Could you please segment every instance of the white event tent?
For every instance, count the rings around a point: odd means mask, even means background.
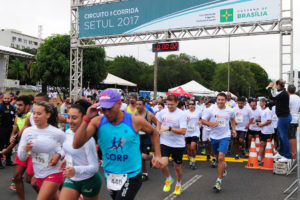
[[[194,94],[196,96],[206,96],[215,97],[215,91],[210,90],[197,82],[193,80],[185,84],[169,89],[168,91],[173,91],[179,87],[180,87],[187,92]]]
[[[102,80],[104,81],[100,83],[105,84],[117,85],[126,86],[136,87],[137,85],[137,84],[130,82],[121,78],[116,76],[109,73],[108,74],[106,78],[107,79]]]

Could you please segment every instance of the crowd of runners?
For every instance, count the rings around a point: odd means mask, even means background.
[[[118,91],[111,89],[106,89],[100,92],[98,100],[92,95],[83,96],[79,101],[71,103],[67,97],[59,109],[50,103],[48,94],[39,93],[35,96],[14,96],[8,92],[1,96],[0,113],[0,153],[1,157],[0,168],[4,168],[5,162],[7,166],[14,166],[10,188],[16,191],[19,200],[25,199],[23,177],[33,188],[37,193],[37,200],[52,199],[84,199],[88,200],[99,199],[101,186],[105,184],[110,194],[113,200],[134,199],[143,182],[148,180],[147,161],[151,163],[151,167],[160,169],[165,179],[165,183],[161,185],[163,191],[168,192],[174,187],[173,195],[180,195],[182,190],[181,181],[184,175],[182,170],[183,154],[187,153],[191,170],[197,170],[196,155],[201,154],[206,156],[210,166],[217,169],[214,191],[221,191],[222,179],[227,174],[225,157],[229,149],[233,150],[235,159],[248,156],[251,139],[259,135],[261,143],[258,160],[263,163],[264,148],[268,139],[274,139],[278,152],[273,158],[281,162],[289,162],[296,157],[296,133],[298,125],[298,113],[300,109],[300,99],[295,93],[296,89],[294,85],[289,85],[286,92],[284,80],[279,80],[268,85],[267,90],[269,95],[258,99],[242,97],[233,100],[230,93],[219,93],[216,98],[186,98],[182,99],[173,95],[153,100],[143,98],[132,92],[126,97],[121,96]],[[175,170],[175,177],[171,177],[168,162],[172,162]],[[14,149],[18,149],[14,161],[11,160]],[[99,174],[102,169],[104,177]]]

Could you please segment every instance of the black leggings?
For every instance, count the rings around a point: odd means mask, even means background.
[[[132,200],[134,199],[142,184],[142,181],[141,174],[140,174],[135,177],[129,178],[125,183],[121,189],[122,190],[114,191],[110,190],[110,194],[113,200]]]

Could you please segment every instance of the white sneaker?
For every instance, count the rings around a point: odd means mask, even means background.
[[[273,156],[273,159],[276,160],[283,158],[283,156],[281,156],[277,151],[276,155]]]
[[[291,162],[291,159],[285,158],[286,157],[282,157],[277,161],[280,162]]]

